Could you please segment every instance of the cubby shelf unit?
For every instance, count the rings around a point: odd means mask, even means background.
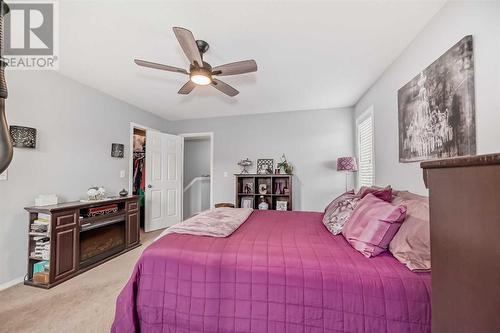
[[[287,201],[287,210],[289,211],[293,210],[293,175],[287,174],[235,174],[235,194],[235,207],[240,208],[242,207],[242,200],[246,198],[253,200],[253,208],[257,209],[260,202],[260,197],[263,195],[269,206],[269,209],[276,210],[277,202],[282,201]],[[259,186],[262,184],[266,184],[268,193],[264,194],[259,193]],[[250,183],[251,191],[245,191],[245,185]]]

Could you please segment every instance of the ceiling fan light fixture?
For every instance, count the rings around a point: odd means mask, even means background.
[[[192,66],[190,69],[190,80],[194,83],[198,85],[208,85],[212,83],[212,76],[211,67],[207,64],[205,65],[208,67],[198,67]]]
[[[190,78],[190,80],[194,83],[198,85],[209,85],[212,81],[211,77],[209,77],[203,74],[192,74]]]

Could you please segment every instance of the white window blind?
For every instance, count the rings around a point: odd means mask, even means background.
[[[358,177],[359,187],[364,186],[372,186],[374,181],[374,173],[373,130],[373,116],[371,111],[368,116],[357,123],[358,147],[358,152],[359,170]]]

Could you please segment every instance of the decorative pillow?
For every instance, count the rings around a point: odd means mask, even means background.
[[[339,202],[345,200],[346,198],[350,198],[355,197],[354,190],[349,190],[351,191],[348,191],[335,198],[333,201],[328,204],[324,211],[325,215],[326,213],[326,212],[332,209],[337,206]]]
[[[327,228],[333,235],[337,235],[341,233],[343,228],[345,224],[349,219],[357,205],[360,198],[354,197],[352,198],[347,198],[339,202],[336,208],[331,210],[329,213],[324,215],[323,222]]]
[[[340,234],[344,225],[349,218],[353,211],[358,200],[357,196],[354,193],[354,191],[349,191],[336,198],[326,207],[325,212],[323,218],[323,223],[327,228],[331,232],[335,235]]]
[[[406,207],[402,205],[396,206],[390,204],[376,197],[372,194],[367,194],[364,198],[360,200],[350,218],[344,227],[342,233],[349,243],[357,250],[367,257],[373,257],[387,250],[390,242],[398,230],[405,218],[406,214]]]
[[[384,188],[375,186],[370,187],[364,186],[362,187],[361,187],[357,194],[358,197],[362,199],[363,198],[367,195],[371,193],[372,194],[376,197],[387,202],[391,202],[393,198],[392,194],[392,190],[391,186],[388,186]]]
[[[430,240],[429,205],[428,197],[422,196],[405,191],[398,191],[392,203],[396,205],[404,204],[407,208],[407,214],[405,222],[398,231],[389,245],[389,249],[393,256],[408,267],[411,271],[429,271],[431,267]]]

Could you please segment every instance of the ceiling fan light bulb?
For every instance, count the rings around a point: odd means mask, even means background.
[[[190,76],[190,78],[193,83],[200,85],[207,85],[211,83],[212,82],[211,78],[205,75],[199,74],[195,74]]]

